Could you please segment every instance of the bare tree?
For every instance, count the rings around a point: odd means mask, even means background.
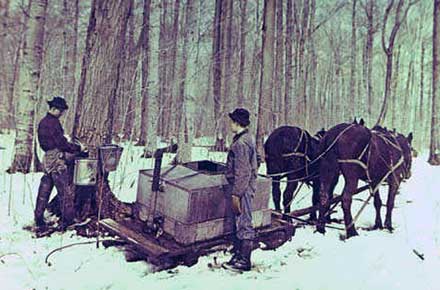
[[[284,119],[286,124],[290,124],[293,120],[292,115],[292,99],[291,95],[292,89],[292,69],[293,47],[293,39],[294,35],[293,22],[293,7],[292,2],[295,0],[287,0],[286,17],[286,29],[285,52],[285,77],[284,84],[285,82],[284,101]]]
[[[408,12],[410,8],[415,2],[410,2],[405,6],[405,0],[399,0],[395,9],[395,18],[393,27],[388,39],[388,46],[386,43],[385,37],[387,24],[390,13],[394,6],[394,0],[390,0],[386,8],[383,21],[382,32],[382,47],[386,55],[386,72],[384,92],[384,96],[381,110],[376,124],[383,124],[386,116],[388,105],[387,107],[388,99],[390,92],[392,75],[393,59],[393,55],[394,43],[398,32],[402,23],[406,19]]]
[[[141,83],[141,93],[142,97],[141,108],[142,112],[141,117],[141,133],[139,143],[139,145],[146,145],[146,149],[151,153],[157,148],[157,133],[158,119],[157,115],[159,111],[159,98],[158,94],[151,94],[149,87],[150,55],[150,24],[151,0],[144,0],[143,5],[143,23],[140,40],[141,46],[141,52],[142,60],[141,64],[142,68]]]
[[[356,95],[355,91],[356,87],[356,66],[357,62],[356,57],[357,44],[356,31],[357,30],[356,23],[356,10],[357,0],[352,0],[353,4],[352,5],[352,25],[351,48],[351,54],[350,59],[351,57],[350,76],[350,98],[352,101],[349,110],[349,116],[352,117],[355,115],[355,106],[356,102],[355,100],[360,97]]]
[[[273,122],[275,127],[278,127],[279,125],[284,123],[284,115],[282,111],[284,100],[282,97],[284,74],[283,70],[284,58],[283,43],[284,45],[283,12],[283,1],[276,1],[276,49],[275,47],[276,54],[275,63],[274,78],[273,83],[274,81],[273,113]]]
[[[244,93],[244,76],[246,57],[246,46],[247,14],[247,1],[239,1],[240,9],[240,62],[238,80],[237,90],[236,95],[239,99],[238,100],[238,106],[243,107],[246,102],[246,97]]]
[[[440,0],[435,0],[434,4],[433,23],[433,67],[432,90],[432,106],[431,129],[431,137],[429,158],[428,162],[432,165],[440,165],[440,96],[440,83],[439,74],[440,48]]]
[[[215,13],[213,25],[213,38],[212,53],[213,63],[212,67],[213,71],[213,76],[212,80],[214,104],[214,119],[215,123],[216,143],[216,149],[222,151],[225,146],[225,142],[224,137],[222,133],[221,126],[223,117],[221,109],[222,107],[222,96],[221,92],[222,80],[222,74],[221,51],[221,36],[223,28],[222,18],[222,14],[223,0],[216,0],[215,5]]]
[[[122,68],[125,57],[125,44],[124,42],[128,19],[131,12],[133,1],[125,1],[121,0],[108,2],[103,0],[93,0],[86,40],[86,48],[83,57],[82,69],[78,92],[77,105],[75,115],[75,122],[73,130],[73,135],[78,137],[88,144],[93,147],[112,142],[112,134],[114,118],[114,106],[121,76]]]
[[[63,77],[62,88],[63,94],[71,104],[75,104],[76,74],[77,65],[78,45],[78,32],[79,10],[79,0],[70,1],[66,0],[63,0],[63,73]],[[66,127],[69,132],[73,125],[72,123],[74,116],[74,109],[67,111],[67,125]]]
[[[270,116],[268,113],[271,107],[272,93],[272,85],[274,66],[273,68],[274,62],[275,14],[276,9],[275,0],[265,0],[264,3],[263,22],[262,35],[262,60],[260,80],[260,93],[258,105],[257,136],[256,140],[257,150],[260,155],[263,156],[263,138],[268,132],[270,121]]]
[[[18,92],[19,96],[16,117],[16,127],[15,154],[13,162],[9,172],[21,172],[25,173],[29,172],[33,154],[34,123],[35,107],[38,97],[38,90],[40,79],[40,73],[43,56],[44,34],[45,29],[46,13],[48,4],[47,0],[33,0],[30,9],[29,28],[26,34],[26,44],[23,49],[23,57],[20,65],[19,82],[20,91]]]
[[[178,92],[179,96],[183,96],[182,113],[178,118],[181,119],[179,131],[178,146],[178,150],[176,158],[177,163],[182,163],[191,161],[191,157],[194,134],[194,127],[195,103],[192,98],[186,90],[187,80],[188,52],[189,39],[192,32],[194,13],[193,0],[187,0],[185,12],[185,23],[183,31],[183,42],[179,72],[179,90]]]

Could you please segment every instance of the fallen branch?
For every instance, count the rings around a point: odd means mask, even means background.
[[[78,245],[83,245],[96,243],[96,240],[92,240],[94,241],[79,242],[66,245],[55,249],[48,253],[45,259],[45,263],[50,267],[52,264],[48,261],[50,256],[55,253],[64,249],[72,247]],[[109,241],[114,241],[114,239],[109,239],[107,240],[102,240],[100,241],[101,243]]]

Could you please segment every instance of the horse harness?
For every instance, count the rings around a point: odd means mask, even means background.
[[[391,165],[388,164],[380,154],[379,156],[388,168],[388,172],[384,175],[378,184],[373,188],[370,187],[370,194],[373,195],[378,189],[381,184],[392,174],[396,180],[395,172],[401,165],[405,163],[403,155],[403,151],[396,138],[392,135],[394,143],[384,134],[378,131],[372,130],[372,133],[382,139],[386,144],[390,145],[396,149],[400,152],[400,157],[398,161],[393,165],[392,155],[391,158]],[[371,151],[371,140],[369,141],[361,152],[357,159],[338,159],[338,163],[347,163],[356,164],[365,170],[367,178],[368,184],[371,184],[371,179],[368,168],[369,168]],[[365,163],[362,159],[366,154],[367,155]]]
[[[283,156],[284,158],[293,156],[297,157],[304,158],[304,162],[305,164],[303,169],[305,169],[306,177],[310,176],[309,175],[309,164],[311,160],[310,159],[308,155],[308,137],[304,130],[300,129],[301,130],[301,134],[298,142],[296,146],[293,151],[293,152],[282,154],[282,158]],[[305,142],[304,149],[304,152],[299,152],[299,149],[304,138]]]

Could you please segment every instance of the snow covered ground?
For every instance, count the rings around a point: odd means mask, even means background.
[[[7,151],[0,151],[0,289],[10,290],[19,289],[72,289],[76,290],[107,289],[211,289],[231,290],[236,289],[299,289],[303,290],[344,289],[372,289],[376,290],[389,289],[440,289],[440,167],[431,167],[426,162],[427,156],[421,156],[413,161],[413,177],[401,186],[401,192],[396,199],[396,206],[393,217],[395,232],[358,230],[360,235],[346,241],[341,241],[337,230],[328,230],[325,236],[314,232],[310,227],[298,229],[293,239],[275,251],[254,251],[253,256],[254,271],[242,274],[234,274],[222,269],[212,271],[206,265],[217,255],[221,263],[230,257],[221,253],[201,258],[198,264],[190,268],[182,266],[169,271],[153,273],[150,265],[144,262],[127,263],[122,252],[115,248],[96,248],[95,244],[81,245],[66,249],[51,256],[49,267],[44,260],[47,254],[55,248],[75,242],[89,241],[70,232],[55,234],[48,238],[33,239],[31,234],[21,228],[32,223],[35,199],[41,174],[23,174],[8,175],[3,172],[11,163],[13,136],[0,135],[0,146],[6,147]],[[111,175],[111,186],[118,197],[126,201],[134,201],[136,192],[137,170],[152,167],[152,160],[139,159],[142,149],[127,145],[118,171]],[[195,159],[211,159],[224,161],[224,153],[208,153],[206,148],[198,147],[192,152]],[[374,224],[374,208],[371,203],[362,214],[356,226],[365,227]],[[304,186],[297,199],[296,207],[308,206],[310,202],[309,189]],[[353,213],[361,206],[362,201],[354,201]],[[382,199],[386,201],[386,188],[382,188]],[[355,196],[365,200],[367,192]],[[340,208],[334,217],[343,217]],[[173,156],[166,154],[166,161],[170,161]],[[337,193],[344,183],[341,178]],[[423,255],[424,260],[418,257],[414,251]]]

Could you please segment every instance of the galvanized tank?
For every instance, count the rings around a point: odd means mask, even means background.
[[[198,161],[176,166],[169,166],[162,168],[161,180],[162,184],[160,191],[155,194],[151,191],[153,175],[153,170],[140,170],[139,176],[136,205],[139,213],[139,219],[146,222],[152,220],[154,216],[161,216],[164,220],[163,230],[172,236],[176,241],[182,244],[189,244],[199,241],[210,239],[230,233],[232,229],[232,224],[230,199],[226,193],[227,182],[224,176],[224,165],[210,161]],[[270,180],[258,177],[257,182],[257,190],[252,202],[253,214],[253,222],[255,227],[261,227],[269,225],[271,221],[271,216],[268,206],[271,184]]]

